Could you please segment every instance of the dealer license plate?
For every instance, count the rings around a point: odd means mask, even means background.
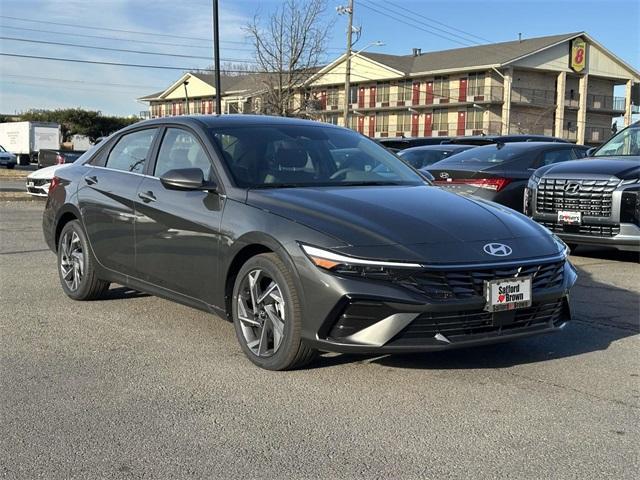
[[[558,223],[568,225],[579,225],[582,223],[581,212],[569,211],[557,211],[557,219]]]
[[[511,278],[488,281],[485,282],[485,295],[486,301],[485,310],[491,312],[495,312],[511,310],[528,307],[532,305],[532,276]]]

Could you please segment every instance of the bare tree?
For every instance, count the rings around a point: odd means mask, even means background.
[[[309,76],[317,71],[321,59],[325,53],[331,22],[324,21],[321,16],[326,12],[327,0],[287,0],[266,20],[258,14],[246,28],[255,48],[256,61],[259,70],[265,72],[260,79],[265,88],[264,101],[264,110],[268,113],[284,116],[295,116],[303,105],[295,105],[295,93]]]

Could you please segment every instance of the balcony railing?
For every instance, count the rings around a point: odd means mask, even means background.
[[[462,89],[447,89],[431,92],[427,92],[423,82],[418,90],[412,89],[408,92],[383,94],[378,91],[373,95],[369,88],[365,89],[366,93],[364,96],[360,95],[356,102],[350,104],[350,110],[367,110],[390,109],[408,107],[436,107],[440,105],[467,104],[493,102],[501,102],[503,98],[503,87],[496,86]],[[343,107],[341,97],[338,102],[334,102],[329,99],[322,99],[320,92],[316,92],[316,97],[306,101],[306,110],[315,112],[324,111],[340,111]]]
[[[585,143],[596,144],[603,143],[611,137],[612,133],[610,127],[589,127],[589,126],[585,128]]]
[[[533,89],[518,87],[514,87],[511,96],[511,102],[515,103],[538,106],[552,106],[556,104],[556,92],[552,90]]]
[[[565,96],[565,107],[578,108],[579,108],[580,96],[579,94],[574,92],[573,94],[567,93]]]
[[[587,108],[594,110],[617,111],[624,112],[625,108],[625,98],[623,97],[609,96],[603,95],[587,94]]]

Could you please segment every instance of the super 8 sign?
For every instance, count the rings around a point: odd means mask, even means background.
[[[580,38],[575,38],[571,43],[571,49],[570,66],[573,70],[577,72],[581,72],[585,69],[586,65],[586,44],[584,40]]]

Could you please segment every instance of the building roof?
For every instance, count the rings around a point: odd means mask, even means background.
[[[403,56],[365,52],[358,54],[360,55],[404,73],[407,74],[492,65],[502,65],[583,34],[582,32],[556,35],[491,44],[424,53],[416,56],[412,54]]]

